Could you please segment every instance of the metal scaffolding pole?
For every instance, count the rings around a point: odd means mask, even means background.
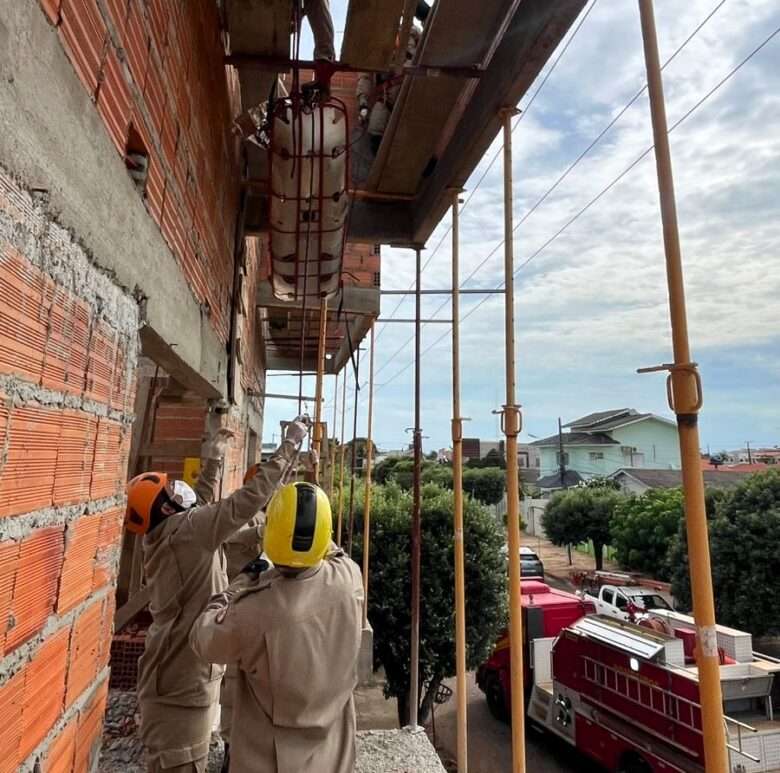
[[[665,254],[673,345],[674,363],[644,370],[668,370],[667,389],[670,407],[676,413],[680,445],[693,609],[697,630],[697,658],[706,771],[710,773],[726,773],[730,768],[724,721],[711,568],[698,430],[698,415],[702,402],[701,382],[696,363],[692,362],[689,346],[682,263],[664,96],[652,0],[639,0],[640,12],[654,140]]]
[[[467,736],[466,630],[465,623],[465,572],[463,526],[463,490],[462,419],[460,411],[459,276],[459,190],[454,192],[452,207],[452,300],[452,414],[454,517],[455,615],[456,653],[457,746],[457,773],[468,773]]]
[[[514,109],[502,110],[503,129],[505,245],[505,357],[506,397],[502,412],[502,430],[506,437],[507,530],[508,534],[510,618],[511,701],[513,761],[513,773],[525,773],[524,725],[523,644],[520,573],[519,500],[519,487],[517,457],[518,437],[522,425],[520,409],[516,402],[514,311],[514,287],[512,159],[512,142],[511,119],[518,111]]]
[[[320,313],[318,351],[315,396],[315,413],[312,442],[312,448],[315,452],[314,481],[318,486],[320,482],[320,457],[322,441],[323,428],[322,415],[323,389],[327,323],[327,299],[323,298],[321,302]]]
[[[364,595],[363,610],[363,628],[367,628],[368,620],[368,590],[370,543],[370,522],[372,475],[372,430],[373,408],[374,368],[375,340],[374,323],[372,320],[371,329],[371,346],[369,368],[369,389],[367,435],[366,470],[364,505],[363,550],[363,563],[362,567]]]
[[[421,248],[416,246],[415,325],[415,338],[414,413],[413,447],[414,453],[412,531],[411,540],[411,647],[409,713],[409,725],[413,728],[417,728],[419,697],[420,602],[421,523],[421,484],[422,434],[420,416],[420,406],[421,392],[420,388],[421,316]]]
[[[357,436],[358,414],[359,382],[360,354],[361,350],[358,346],[356,353],[355,378],[355,386],[353,412],[353,428],[352,445],[350,457],[350,483],[348,516],[347,553],[351,558],[352,550],[354,527],[354,499],[355,479]]]
[[[330,438],[326,437],[326,442],[328,447],[329,465],[329,475],[328,494],[329,500],[332,500],[335,480],[336,456],[336,447],[331,448]],[[333,401],[333,419],[331,427],[332,436],[335,441],[336,433],[336,426],[338,415],[338,391],[339,373],[335,373],[335,379]]]
[[[342,390],[341,425],[340,452],[339,469],[340,467],[339,500],[336,541],[340,548],[342,544],[343,517],[344,503],[344,472],[345,450],[345,429],[346,407],[346,391],[348,371],[345,366]]]

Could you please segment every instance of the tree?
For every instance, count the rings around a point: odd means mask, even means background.
[[[670,549],[678,532],[683,515],[683,497],[681,489],[652,489],[641,495],[627,497],[617,505],[611,525],[611,544],[616,550],[618,561],[623,568],[644,573],[662,580],[669,580],[671,573],[669,558]]]
[[[463,473],[463,489],[484,504],[493,505],[501,501],[505,491],[506,476],[505,471],[499,468],[493,467],[478,469],[465,469]]]
[[[592,541],[597,571],[603,568],[603,547],[610,542],[610,525],[615,509],[622,499],[622,495],[608,487],[590,487],[584,486],[557,493],[553,496],[542,517],[542,523],[546,534],[553,544],[562,546]]]
[[[747,631],[756,636],[780,634],[780,583],[776,580],[780,573],[780,472],[772,470],[752,476],[730,492],[711,492],[708,497],[708,514],[712,571],[717,621],[722,624]],[[670,555],[673,567],[672,590],[680,605],[690,610],[692,606],[685,527],[683,522]]]
[[[437,461],[438,457],[438,455],[437,451],[433,450],[424,456],[428,460],[434,461]]]
[[[410,565],[411,495],[394,483],[373,488],[371,516],[371,542],[382,549],[372,549],[368,604],[368,616],[374,629],[375,663],[384,667],[386,677],[385,696],[397,698],[399,719],[402,726],[408,723],[409,712],[408,699],[410,680]],[[421,622],[419,719],[424,722],[441,681],[455,673],[454,615],[453,492],[428,484],[422,490]],[[506,579],[505,559],[501,552],[504,536],[500,527],[486,509],[467,497],[464,503],[464,542],[466,563],[467,666],[473,669],[487,657],[507,618]],[[356,524],[353,559],[362,560],[362,529],[363,509],[361,496],[356,509]]]

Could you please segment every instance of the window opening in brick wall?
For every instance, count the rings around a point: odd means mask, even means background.
[[[142,193],[144,193],[148,176],[149,160],[149,154],[144,140],[132,123],[129,128],[128,136],[126,145],[125,160],[126,167],[138,190]]]

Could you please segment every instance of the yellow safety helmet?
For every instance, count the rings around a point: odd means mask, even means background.
[[[282,487],[274,494],[266,509],[266,522],[263,543],[264,552],[275,565],[296,568],[313,567],[323,559],[331,542],[332,530],[332,518],[329,500],[323,490],[317,486],[306,482],[293,482]]]

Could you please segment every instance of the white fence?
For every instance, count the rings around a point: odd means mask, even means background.
[[[542,499],[525,498],[521,500],[521,516],[526,525],[526,532],[530,535],[546,538],[541,519],[549,500]]]

